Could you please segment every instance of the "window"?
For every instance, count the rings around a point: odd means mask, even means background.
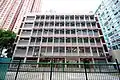
[[[28,52],[27,56],[28,55],[32,55],[33,49],[33,47],[29,47]]]
[[[117,15],[119,13],[117,12],[113,15]]]
[[[84,43],[88,43],[88,38],[84,38]]]
[[[60,47],[60,53],[64,53],[65,52],[65,48],[64,47]]]
[[[71,15],[70,18],[70,20],[74,20],[74,15]]]
[[[93,34],[92,30],[88,30],[88,34],[90,35],[94,35]]]
[[[26,52],[26,49],[28,48],[24,47],[17,47],[15,54],[15,55],[24,56]]]
[[[84,47],[79,47],[79,53],[84,53]]]
[[[64,26],[64,22],[60,22],[60,26]]]
[[[54,26],[54,22],[52,22],[54,21],[50,22],[50,26]]]
[[[94,15],[91,15],[90,18],[92,20],[94,20]]]
[[[64,43],[64,37],[61,37],[60,39],[60,43]]]
[[[69,16],[66,15],[65,18],[67,21],[69,18]]]
[[[86,53],[90,53],[90,47],[85,47],[85,51]]]
[[[77,53],[77,47],[72,47],[72,53]]]
[[[75,26],[75,22],[71,22],[70,25],[71,26]]]
[[[33,56],[38,56],[39,51],[39,47],[35,47],[34,49],[34,53]]]
[[[31,28],[33,25],[34,24],[29,22],[24,24],[24,28]]]
[[[41,21],[39,26],[43,26],[43,21],[42,23]]]
[[[60,16],[56,15],[56,19],[59,19],[59,17]]]
[[[64,19],[64,15],[61,15],[60,18],[62,21]]]
[[[50,19],[54,19],[54,15],[52,15],[51,14]]]
[[[55,22],[55,26],[59,26],[59,22]]]
[[[62,29],[61,31],[60,29],[60,34],[64,34],[64,29]]]
[[[96,26],[96,22],[92,22],[92,24],[91,22],[92,26]]]
[[[59,30],[57,29],[55,29],[55,34],[59,34]]]
[[[21,34],[22,35],[30,35],[31,34],[31,30],[23,30]],[[18,33],[19,35],[20,33],[20,29]]]
[[[98,35],[98,30],[93,30],[94,34],[94,35]]]
[[[37,30],[33,30],[33,31],[32,35],[35,36],[37,32]]]
[[[45,19],[45,16],[43,15],[41,15],[41,20]]]
[[[37,22],[36,21],[34,26],[39,26],[39,23]]]
[[[85,22],[81,22],[81,27],[85,27]]]
[[[76,37],[73,37],[72,39],[72,43],[76,43]]]
[[[77,29],[77,34],[80,35],[81,34],[81,30]]]
[[[45,26],[49,26],[49,22],[46,22],[45,20]]]
[[[71,53],[71,47],[66,47],[66,53]]]
[[[42,33],[42,29],[40,29],[39,31],[38,29],[38,34],[36,35],[41,35]]]
[[[87,27],[90,27],[91,26],[90,22],[85,23],[87,24]]]
[[[70,30],[66,30],[66,34],[70,34]]]
[[[39,45],[41,41],[41,37],[38,37],[36,40],[36,44],[38,44]]]
[[[65,22],[65,26],[69,26],[69,22]]]
[[[96,42],[99,43],[100,43],[100,38],[96,38]]]
[[[35,16],[27,16],[26,20],[34,20]]]
[[[43,34],[47,34],[48,32],[47,28],[46,30],[45,28]]]
[[[49,37],[48,40],[49,43],[52,43],[53,42],[53,38],[51,37]]]
[[[40,16],[36,16],[36,20],[40,19]]]
[[[90,43],[94,43],[94,38],[90,38]]]
[[[47,53],[52,53],[52,47],[47,47]]]
[[[92,51],[93,53],[97,53],[97,51],[96,47],[92,47]]]
[[[49,29],[49,34],[48,32],[49,36],[51,34],[53,34],[53,29]]]
[[[80,26],[80,22],[76,22],[76,26]]]
[[[70,41],[71,43],[70,38],[66,38],[66,43],[70,43]]]
[[[78,38],[78,43],[82,43],[82,38]]]
[[[53,52],[58,53],[59,52],[59,48],[58,47],[54,47]]]
[[[41,47],[41,53],[45,53],[46,51],[46,47]]]
[[[115,3],[115,5],[120,1],[117,0]]]
[[[54,39],[54,43],[59,43],[59,38],[55,37]]]
[[[47,38],[45,37],[43,37],[42,40],[43,43],[46,43],[47,42]]]
[[[75,34],[75,29],[72,29],[71,32],[71,34]]]
[[[36,39],[32,37],[30,43],[30,44],[34,44],[35,40]]]
[[[80,18],[80,20],[84,20],[84,15],[81,15]]]
[[[85,15],[85,19],[88,20],[89,20],[89,16]]]
[[[50,17],[51,16],[46,15],[46,19],[47,21]]]
[[[87,35],[87,30],[85,29],[86,30],[82,30],[83,34],[83,35]]]
[[[77,15],[75,15],[75,19],[78,20],[79,20],[79,16]]]
[[[103,53],[103,48],[101,47],[102,48],[98,48],[98,52],[101,53]]]

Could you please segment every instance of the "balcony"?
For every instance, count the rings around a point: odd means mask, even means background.
[[[18,43],[18,45],[28,45],[29,40],[20,40]]]

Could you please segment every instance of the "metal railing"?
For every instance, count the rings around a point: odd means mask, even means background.
[[[111,64],[101,63],[97,64],[87,63],[56,63],[52,62],[46,63],[48,62],[32,63],[22,63],[21,61],[18,63],[12,63],[14,62],[8,63],[0,63],[0,70],[4,71],[5,66],[8,65],[9,65],[7,72],[5,77],[7,78],[5,80],[120,80],[120,67],[119,69],[120,64],[116,63],[117,64]],[[2,71],[1,73],[0,71],[0,78],[1,78]],[[0,79],[1,80],[3,80],[4,79]]]

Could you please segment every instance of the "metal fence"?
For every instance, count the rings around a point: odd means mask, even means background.
[[[120,80],[120,71],[119,66],[120,64],[109,64],[101,63],[97,64],[85,63],[52,63],[54,62],[46,63],[24,63],[20,62],[18,63],[14,63],[10,62],[12,63],[0,63],[0,70],[4,71],[5,66],[8,65],[9,65],[9,67],[6,74],[5,78],[6,78],[5,80]],[[0,78],[1,78],[1,74],[3,74],[4,73],[0,72]],[[4,80],[3,79],[0,79],[0,80]]]

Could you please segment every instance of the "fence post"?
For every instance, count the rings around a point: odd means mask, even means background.
[[[87,73],[86,65],[84,61],[84,66],[85,72],[86,80],[88,80]]]
[[[117,66],[119,73],[120,75],[120,70],[118,61],[116,60],[118,59],[115,59]]]
[[[64,61],[62,65],[63,71],[64,73]]]
[[[50,73],[50,80],[52,80],[52,73],[53,69],[52,71],[53,64],[51,59],[51,61],[50,68],[51,66]]]
[[[20,59],[17,70],[15,77],[15,80],[17,80],[17,76],[19,71],[21,61],[21,57]]]
[[[99,72],[101,72],[101,64],[98,64]]]

